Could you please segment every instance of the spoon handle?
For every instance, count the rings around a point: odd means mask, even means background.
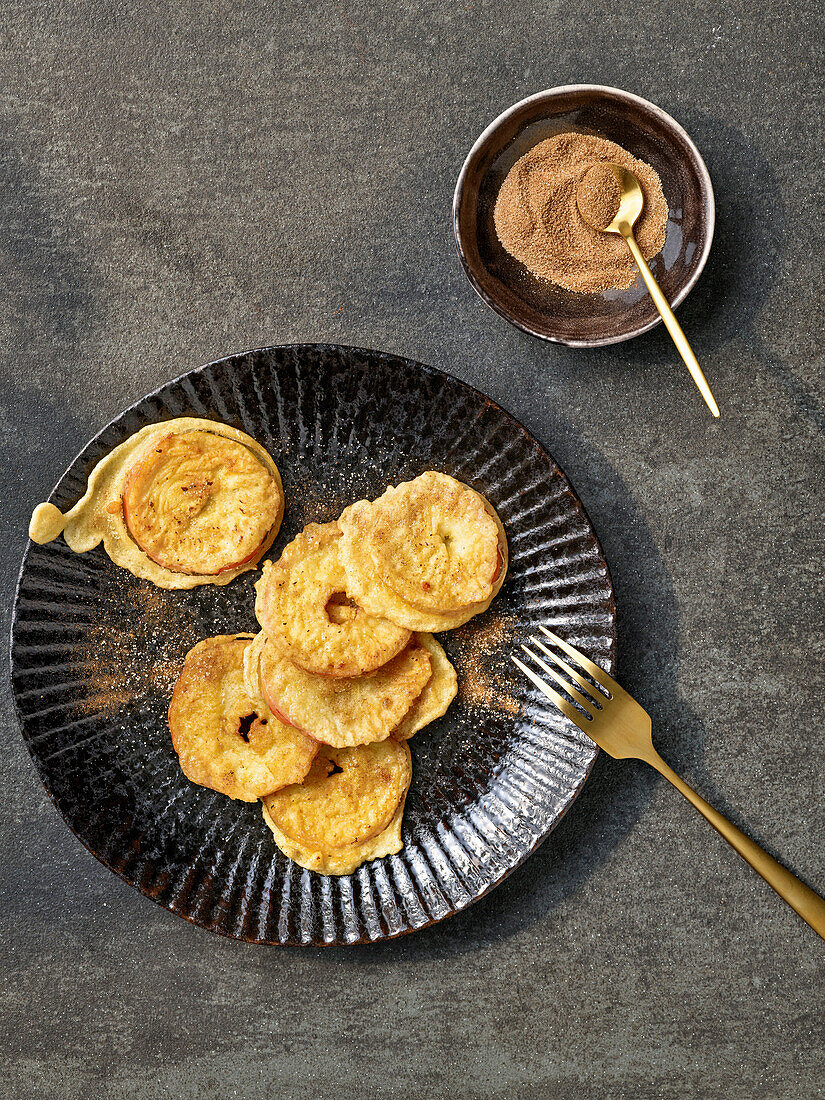
[[[705,377],[684,333],[666,299],[650,270],[631,231],[623,236],[638,266],[644,281],[657,309],[675,344],[712,414],[717,419],[720,415],[719,409]]]

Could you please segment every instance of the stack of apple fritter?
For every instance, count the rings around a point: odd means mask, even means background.
[[[454,628],[487,608],[503,582],[507,564],[507,543],[497,514],[480,494],[444,474],[429,472],[385,492],[374,502],[360,501],[347,508],[336,523],[310,524],[287,546],[276,562],[266,562],[255,591],[260,634],[207,639],[189,653],[170,707],[170,728],[183,770],[190,779],[239,799],[263,799],[263,814],[281,851],[301,865],[324,874],[349,874],[366,860],[400,851],[404,802],[412,774],[407,739],[445,712],[457,691],[456,672],[432,632]]]

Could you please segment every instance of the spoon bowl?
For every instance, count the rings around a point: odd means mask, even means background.
[[[606,166],[612,171],[622,192],[619,208],[613,220],[605,227],[604,231],[624,236],[632,228],[642,212],[644,201],[643,191],[637,177],[629,170],[620,165],[614,163],[610,163]]]

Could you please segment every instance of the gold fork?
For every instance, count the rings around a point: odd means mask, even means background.
[[[530,639],[551,665],[526,646],[520,646],[526,655],[575,702],[576,706],[517,657],[511,656],[514,663],[563,713],[602,749],[615,759],[634,758],[649,764],[670,782],[706,819],[721,835],[818,934],[825,939],[825,901],[749,838],[695,792],[666,764],[653,747],[651,719],[644,709],[600,667],[575,648],[544,627],[538,626],[546,638],[573,659],[595,683],[581,674],[534,636]]]

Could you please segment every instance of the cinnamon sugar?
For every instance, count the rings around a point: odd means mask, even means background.
[[[505,612],[491,610],[486,613],[482,622],[478,624],[471,622],[452,633],[457,653],[457,667],[459,675],[458,701],[469,708],[480,708],[514,717],[523,711],[521,702],[502,685],[503,663],[506,659],[506,644],[513,636],[517,626],[515,617]]]
[[[587,222],[595,228],[603,230],[614,220],[620,208],[622,191],[615,174],[607,164],[599,163],[590,168],[582,179],[577,191],[577,202],[580,212]]]
[[[608,162],[617,163],[635,173],[644,194],[644,207],[634,229],[639,248],[647,260],[659,253],[665,244],[668,207],[659,176],[653,167],[638,159],[612,141],[569,131],[541,141],[514,163],[501,186],[494,208],[495,229],[503,248],[534,275],[571,291],[595,293],[611,288],[630,288],[639,272],[624,240],[594,228],[582,217],[577,202],[577,191],[592,167]],[[608,211],[610,199],[602,193],[602,216]]]
[[[180,643],[180,608],[158,589],[141,585],[129,588],[125,595],[118,589],[105,593],[99,602],[94,620],[90,623],[78,650],[78,664],[86,682],[86,692],[77,705],[84,713],[113,712],[136,698],[151,693],[169,696],[181,666],[177,656]]]

